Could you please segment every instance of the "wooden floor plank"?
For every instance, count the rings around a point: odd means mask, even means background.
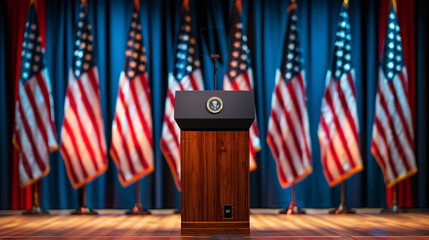
[[[84,239],[95,237],[102,239],[188,239],[196,239],[202,236],[180,236],[180,215],[164,210],[156,210],[152,215],[142,216],[132,216],[124,215],[122,210],[103,210],[99,216],[71,216],[65,211],[51,211],[51,216],[25,216],[17,212],[4,214],[0,210],[0,239]],[[429,239],[429,213],[405,213],[397,215],[385,215],[373,213],[365,213],[339,216],[323,214],[312,214],[288,216],[277,214],[277,210],[267,210],[265,211],[253,211],[250,217],[251,235],[242,237],[250,239],[279,239],[283,238],[304,239],[328,239],[332,238],[349,239],[372,239],[391,238],[400,236],[410,239]],[[204,236],[204,240],[213,236]]]

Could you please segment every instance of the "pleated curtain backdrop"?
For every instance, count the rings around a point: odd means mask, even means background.
[[[276,69],[280,65],[283,40],[285,34],[289,1],[277,0],[243,0],[244,29],[247,33],[254,77],[257,119],[263,147],[257,155],[258,169],[251,173],[250,186],[251,207],[286,207],[291,200],[291,189],[281,189],[277,176],[275,162],[265,141]],[[352,35],[352,61],[356,74],[355,82],[357,93],[361,151],[365,169],[346,181],[346,204],[351,207],[386,207],[386,190],[381,171],[370,151],[376,88],[378,79],[380,10],[388,7],[388,1],[350,0],[350,19]],[[323,208],[337,206],[340,200],[340,186],[330,188],[323,174],[320,158],[320,148],[317,136],[321,104],[324,91],[326,72],[332,65],[332,53],[341,0],[297,0],[300,37],[307,83],[307,103],[309,115],[313,168],[313,173],[296,185],[296,199],[299,206],[306,208]],[[147,51],[147,66],[152,96],[155,171],[141,180],[142,203],[144,208],[180,208],[180,194],[176,188],[168,166],[159,148],[168,76],[173,67],[176,41],[179,28],[179,12],[181,1],[160,1],[140,0],[143,41]],[[16,55],[20,54],[17,49],[27,13],[28,0],[12,1],[1,2],[0,31],[0,191],[0,209],[24,208],[30,197],[28,192],[17,190],[16,175],[13,171],[12,140],[14,92],[16,76]],[[93,27],[96,66],[99,72],[102,108],[108,147],[111,140],[111,126],[114,114],[120,73],[124,68],[127,37],[134,1],[130,0],[88,0],[88,18]],[[401,22],[401,28],[407,28],[408,35],[402,38],[413,39],[406,47],[415,50],[414,73],[416,149],[419,172],[410,180],[404,201],[405,206],[429,207],[427,175],[429,171],[426,161],[428,154],[426,147],[428,130],[425,123],[428,113],[427,104],[427,63],[428,59],[427,42],[427,0],[398,0],[400,7],[398,17],[416,20],[416,25],[408,25],[409,21]],[[64,114],[64,101],[68,79],[69,69],[72,65],[72,56],[79,1],[38,0],[38,6],[46,16],[46,61],[52,83],[56,129],[59,134]],[[227,37],[232,0],[218,1],[195,1],[190,1],[194,33],[199,44],[205,89],[213,89],[213,64],[208,55],[213,46],[226,53],[228,49]],[[88,205],[93,208],[131,208],[135,202],[135,183],[125,189],[119,184],[116,167],[109,155],[109,167],[106,173],[88,184]],[[58,151],[51,154],[51,171],[42,181],[42,207],[49,209],[61,209],[78,208],[81,197],[79,191],[74,190],[67,176],[64,162]],[[221,90],[227,60],[225,55],[218,64],[217,88]],[[199,30],[204,28],[224,29],[206,39]]]

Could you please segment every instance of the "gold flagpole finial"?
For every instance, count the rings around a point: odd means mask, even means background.
[[[392,2],[394,9],[395,13],[397,13],[397,4],[396,0],[392,0]]]
[[[182,6],[187,10],[189,10],[189,0],[183,0]]]
[[[241,15],[242,13],[242,4],[241,0],[236,0],[235,5],[238,10]]]
[[[349,5],[349,0],[344,0],[344,3],[343,3],[345,7],[347,7],[348,9]]]
[[[137,11],[139,11],[140,7],[140,4],[139,0],[134,0],[134,5]]]
[[[35,7],[36,8],[37,8],[37,4],[35,3],[38,1],[34,0],[30,0],[29,5],[30,7],[33,3]]]

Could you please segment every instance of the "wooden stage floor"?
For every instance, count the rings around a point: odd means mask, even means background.
[[[148,216],[126,216],[123,210],[99,210],[99,216],[70,216],[67,210],[52,210],[50,216],[22,216],[19,211],[0,211],[0,239],[124,239],[242,239],[361,239],[429,239],[429,213],[402,213],[398,215],[386,215],[378,214],[379,210],[369,209],[358,209],[358,214],[352,215],[328,215],[326,210],[307,210],[308,214],[291,216],[277,215],[278,209],[252,209],[250,218],[251,232],[248,236],[215,236],[211,235],[193,236],[181,236],[180,231],[180,215],[172,214],[174,210],[152,210],[153,214]]]

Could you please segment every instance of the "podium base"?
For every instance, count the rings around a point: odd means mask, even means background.
[[[96,211],[91,209],[86,206],[83,206],[71,212],[71,215],[98,215],[98,211],[97,213]]]
[[[280,210],[279,214],[295,215],[300,214],[305,214],[305,211],[299,208],[296,204],[296,203],[292,201],[289,206],[290,207]]]
[[[356,212],[352,209],[350,209],[342,203],[340,203],[339,207],[335,209],[329,211],[330,214],[336,214],[334,215],[345,214],[355,214]]]
[[[22,214],[25,215],[49,215],[49,212],[44,210],[39,206],[37,205],[33,205],[31,209],[29,210],[23,211]]]
[[[149,210],[142,208],[142,205],[138,203],[136,203],[134,207],[131,209],[125,212],[126,215],[149,215],[152,213]]]

